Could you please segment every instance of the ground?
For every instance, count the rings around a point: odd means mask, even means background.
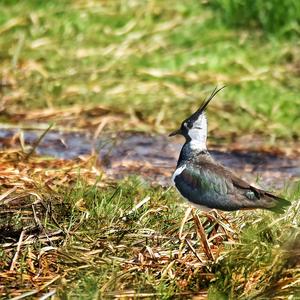
[[[31,1],[2,1],[0,5],[0,55],[1,59],[0,104],[1,127],[18,129],[13,137],[1,137],[0,240],[0,293],[3,298],[21,297],[96,298],[142,297],[147,298],[238,298],[247,299],[276,297],[282,299],[299,296],[299,203],[300,191],[299,178],[287,183],[283,177],[277,179],[285,182],[284,188],[275,192],[291,201],[291,206],[282,216],[263,211],[239,212],[219,215],[209,223],[206,217],[202,217],[213,257],[203,250],[197,234],[197,227],[190,218],[182,224],[186,206],[173,188],[160,186],[140,176],[132,176],[117,181],[106,173],[95,151],[70,160],[38,155],[30,148],[24,135],[30,128],[48,134],[47,129],[69,132],[89,132],[95,141],[104,135],[113,136],[120,131],[165,135],[179,125],[183,118],[194,111],[215,86],[227,86],[209,106],[209,145],[226,152],[234,146],[245,151],[256,147],[258,138],[263,141],[257,150],[294,159],[299,155],[300,109],[299,86],[299,28],[292,14],[299,6],[296,1],[286,0],[290,7],[268,5],[275,19],[269,21],[263,13],[254,21],[227,1],[173,1]],[[258,1],[253,1],[250,12],[264,12]],[[250,23],[246,26],[240,19]]]

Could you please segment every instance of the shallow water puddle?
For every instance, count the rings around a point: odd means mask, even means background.
[[[119,133],[112,135],[103,135],[98,140],[93,140],[92,135],[87,133],[77,132],[66,132],[50,131],[44,138],[36,149],[37,154],[51,156],[64,159],[74,159],[81,155],[89,154],[93,151],[99,154],[99,162],[109,176],[118,179],[130,174],[135,174],[143,176],[148,181],[165,185],[170,185],[170,177],[175,167],[181,146],[178,142],[161,135],[152,136],[140,133]],[[300,177],[300,159],[292,159],[287,157],[257,152],[234,151],[224,152],[212,148],[211,153],[218,161],[232,169],[246,179],[253,183],[258,179],[259,185],[266,188],[281,188],[288,182]],[[13,137],[18,133],[18,129],[0,129],[0,147],[3,149],[15,146]],[[33,145],[40,135],[40,131],[27,130],[23,131],[25,145]]]

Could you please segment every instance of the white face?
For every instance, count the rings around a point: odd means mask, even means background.
[[[191,147],[194,149],[200,149],[198,150],[206,149],[207,129],[207,120],[205,115],[204,113],[199,116],[199,118],[193,123],[193,127],[190,129],[188,129],[188,134],[191,139],[190,144],[191,142]]]
[[[205,136],[205,140],[206,140],[207,132],[207,120],[205,115],[204,113],[199,116],[199,118],[193,123],[193,127],[191,129],[187,128],[188,130],[188,135],[190,136],[191,140],[203,140],[203,136]]]

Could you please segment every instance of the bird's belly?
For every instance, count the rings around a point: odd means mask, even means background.
[[[183,195],[183,193],[179,190],[177,186],[175,185],[176,188],[184,200],[190,205],[194,206],[196,208],[201,210],[202,211],[208,212],[212,210],[213,209],[209,207],[201,204],[197,202],[191,201]]]
[[[230,211],[238,209],[233,205],[235,203],[230,203],[229,199],[225,195],[221,195],[212,191],[207,192],[203,192],[199,190],[194,190],[186,189],[185,186],[179,185],[175,182],[175,186],[176,188],[182,196],[187,202],[195,207],[200,209],[204,211],[209,211],[213,209],[219,209],[225,211]]]
[[[202,210],[200,211],[208,212],[212,210],[213,209],[206,206],[192,202],[188,200],[185,198],[184,198],[188,203],[189,204],[195,207],[196,208]]]
[[[210,207],[205,205],[204,202],[202,205],[201,201],[192,201],[186,198],[180,193],[184,199],[189,203],[187,204],[194,206],[196,208],[206,212],[210,211],[215,207]]]

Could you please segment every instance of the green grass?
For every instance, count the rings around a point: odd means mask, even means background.
[[[215,136],[229,136],[258,133],[268,137],[290,139],[299,137],[299,52],[295,38],[285,39],[273,35],[268,38],[261,35],[259,30],[248,29],[238,30],[227,28],[220,16],[218,8],[211,9],[211,5],[202,5],[200,1],[131,1],[46,1],[1,2],[0,33],[0,50],[4,103],[3,121],[10,121],[15,113],[47,108],[68,107],[74,104],[85,105],[101,105],[110,109],[113,113],[122,115],[122,120],[113,125],[120,129],[131,129],[147,131],[165,132],[176,127],[187,114],[191,113],[216,85],[229,85],[212,103],[209,110],[210,124]],[[236,8],[236,16],[244,8],[242,4]],[[109,124],[108,128],[116,128]]]
[[[121,118],[107,125],[109,130],[138,130],[164,133],[177,127],[185,116],[195,110],[204,97],[216,86],[227,85],[209,107],[209,127],[216,139],[246,134],[260,134],[270,141],[298,139],[300,130],[299,65],[298,25],[294,25],[294,16],[298,11],[289,8],[285,17],[285,6],[264,4],[254,0],[252,6],[246,1],[218,1],[205,4],[194,0],[176,1],[167,0],[131,1],[0,1],[0,70],[1,122],[21,122],[34,110],[66,108],[102,106]],[[0,195],[20,183],[15,195],[1,199],[0,238],[2,243],[17,243],[21,232],[25,230],[29,243],[22,246],[13,272],[9,271],[17,246],[0,248],[0,293],[13,297],[42,286],[54,277],[55,282],[43,287],[38,296],[55,288],[59,298],[89,299],[135,292],[166,299],[177,297],[190,298],[200,292],[208,293],[210,299],[248,299],[278,297],[290,297],[295,300],[299,294],[299,246],[295,237],[299,231],[299,203],[293,201],[292,207],[282,216],[260,211],[228,214],[235,238],[214,239],[214,251],[221,251],[215,264],[208,262],[202,250],[192,220],[185,225],[184,233],[207,265],[201,264],[187,244],[178,238],[178,232],[185,208],[175,191],[149,185],[135,177],[108,185],[100,179],[86,184],[87,177],[78,175],[75,179],[59,164],[50,172],[50,161],[35,165],[35,157],[25,164],[19,156],[8,152],[11,183],[4,175]],[[299,182],[283,192],[282,196],[294,201],[300,198]],[[130,213],[135,206],[147,197],[151,199],[135,211]],[[269,8],[275,18],[274,23],[266,12]],[[205,231],[212,231],[208,224]]]
[[[274,35],[284,37],[299,36],[300,8],[299,0],[284,0],[286,1],[272,0],[263,1],[255,0],[241,0],[237,1],[231,0],[218,0],[209,2],[210,5],[219,11],[222,22],[232,28],[240,27],[245,28],[259,28],[267,35]]]
[[[199,262],[185,241],[179,239],[178,233],[185,208],[174,190],[152,187],[137,178],[129,178],[111,187],[88,186],[79,176],[75,183],[49,190],[42,186],[35,192],[43,198],[41,203],[32,204],[36,198],[24,198],[19,205],[19,221],[7,217],[1,218],[1,228],[5,225],[11,232],[26,228],[35,228],[33,219],[27,217],[33,205],[43,228],[40,234],[48,233],[49,241],[36,239],[20,252],[16,268],[18,276],[18,288],[29,289],[31,282],[35,282],[35,278],[46,281],[59,274],[59,279],[49,287],[49,292],[55,287],[58,298],[77,299],[93,299],[98,297],[109,298],[115,295],[138,294],[158,297],[162,299],[172,299],[176,295],[188,299],[202,292],[208,293],[210,299],[215,299],[216,295],[232,299],[253,299],[258,296],[263,297],[286,295],[297,295],[300,287],[296,283],[300,276],[298,263],[299,247],[296,236],[299,232],[299,205],[294,200],[299,198],[299,184],[289,189],[285,196],[292,200],[292,206],[288,212],[281,216],[265,211],[257,211],[249,213],[229,213],[226,217],[231,219],[230,229],[235,231],[235,240],[214,240],[215,249],[219,252],[217,262],[209,262],[203,253],[192,221],[187,222],[183,232],[205,262],[205,266]],[[0,275],[7,269],[15,252],[6,248],[0,254],[1,260]],[[7,295],[12,296],[16,288],[6,280]],[[133,208],[148,196],[149,200],[133,212]],[[15,204],[10,204],[2,209],[16,209]],[[52,233],[58,230],[63,232],[54,239]],[[208,224],[205,228],[210,233],[212,224]],[[38,296],[48,291],[45,287]],[[38,272],[36,276],[30,265]]]

